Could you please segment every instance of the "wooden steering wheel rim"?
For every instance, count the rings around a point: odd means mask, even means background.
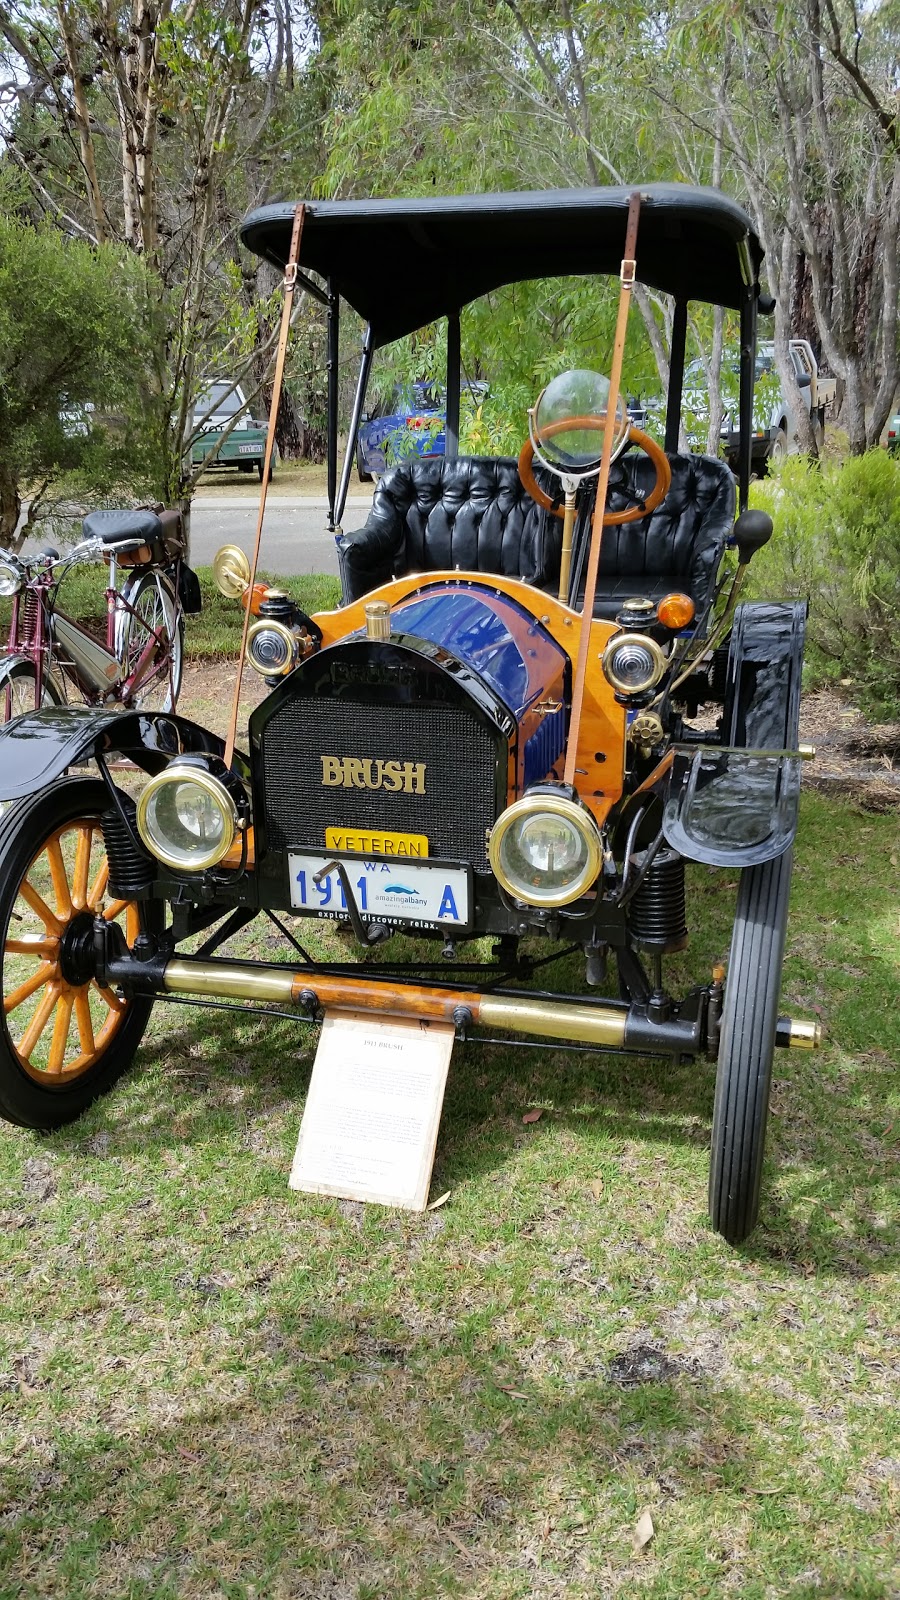
[[[653,489],[641,505],[604,513],[603,526],[620,525],[642,519],[656,509],[667,493],[671,482],[671,469],[668,459],[659,444],[643,431],[630,425],[627,434],[627,442],[638,446],[649,456],[656,469],[656,479]],[[530,437],[523,446],[518,459],[518,471],[524,487],[537,504],[561,519],[564,515],[564,508],[555,504],[537,483],[533,471],[534,450]],[[596,416],[565,418],[558,422],[550,424],[542,431],[549,438],[557,433],[579,429],[601,431],[605,429],[605,419]]]

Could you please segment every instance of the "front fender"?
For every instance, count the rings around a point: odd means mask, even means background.
[[[162,712],[132,711],[84,706],[61,706],[22,715],[0,728],[0,802],[21,799],[47,786],[74,764],[116,752],[151,774],[163,768],[174,756],[184,753],[208,753],[223,756],[225,742],[216,735],[179,716]],[[244,758],[236,756],[235,765],[240,772],[246,768]]]
[[[761,751],[792,752],[797,748],[801,678],[806,617],[806,603],[793,602],[784,604],[750,603],[737,608],[729,653],[720,750],[712,744],[676,755],[663,817],[663,830],[668,843],[687,859],[719,866],[748,867],[780,856],[793,841],[796,830],[800,787],[800,756],[785,754],[754,754]]]

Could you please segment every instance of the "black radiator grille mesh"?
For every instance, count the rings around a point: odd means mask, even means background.
[[[507,743],[460,706],[375,705],[342,699],[297,697],[286,702],[269,720],[262,735],[262,763],[269,848],[324,847],[326,827],[418,833],[428,837],[430,855],[468,861],[480,871],[487,867],[486,836],[496,817],[497,759],[506,762]],[[323,756],[425,762],[425,794],[323,786]]]

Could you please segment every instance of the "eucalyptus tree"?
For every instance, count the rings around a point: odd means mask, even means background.
[[[200,381],[220,372],[238,380],[244,370],[260,372],[259,351],[273,342],[264,306],[248,303],[236,242],[236,224],[245,206],[267,195],[271,169],[286,133],[284,106],[294,84],[298,29],[312,26],[306,13],[290,9],[293,0],[132,0],[0,0],[0,31],[6,68],[4,117],[7,155],[28,178],[34,209],[66,232],[98,244],[117,243],[143,260],[148,270],[149,316],[164,329],[155,350],[146,428],[157,436],[158,494],[167,501],[189,494],[195,476],[185,464],[192,431],[192,401]]]

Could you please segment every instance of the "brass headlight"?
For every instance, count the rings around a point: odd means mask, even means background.
[[[279,676],[287,674],[296,663],[299,651],[299,641],[292,630],[277,620],[261,619],[251,626],[248,635],[246,654],[247,662],[263,676]]]
[[[599,876],[602,860],[602,845],[594,819],[580,804],[563,796],[542,792],[525,796],[506,810],[495,823],[489,842],[489,861],[499,884],[516,899],[528,905],[549,908],[569,904],[587,891]]]
[[[624,695],[644,693],[658,683],[666,671],[667,659],[660,645],[651,637],[643,633],[619,633],[609,641],[601,659],[602,669],[607,679],[616,691]]]
[[[138,799],[136,820],[139,834],[148,851],[165,865],[180,871],[200,871],[216,865],[227,853],[233,843],[238,827],[238,814],[235,800],[224,783],[200,765],[183,759],[173,761],[166,769],[149,780]]]

